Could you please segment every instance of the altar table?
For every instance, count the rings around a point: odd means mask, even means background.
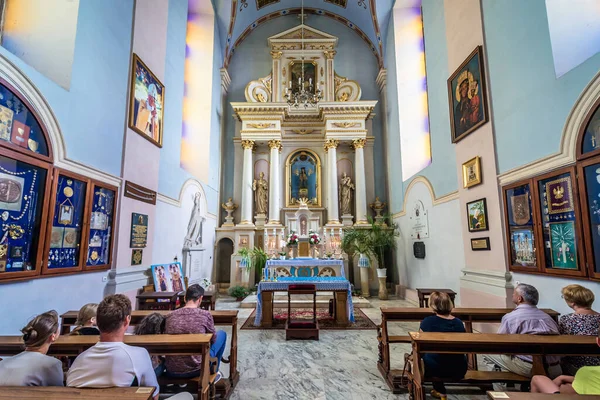
[[[268,275],[272,270],[276,271],[274,276],[283,277],[341,277],[346,278],[344,267],[344,261],[336,259],[335,260],[325,259],[300,258],[288,260],[268,260],[264,269],[263,277],[266,278],[272,275]]]
[[[305,284],[314,284],[317,291],[323,291],[334,292],[334,306],[336,323],[340,325],[347,325],[348,321],[355,322],[350,282],[346,279],[342,277],[281,277],[274,281],[261,281],[258,285],[256,311],[254,324],[257,326],[270,326],[272,323],[273,301],[273,292],[288,290],[289,285],[298,283]],[[263,319],[263,311],[265,315]]]

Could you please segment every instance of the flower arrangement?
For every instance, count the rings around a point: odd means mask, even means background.
[[[206,290],[212,285],[212,283],[209,278],[203,278],[198,284]]]
[[[288,235],[287,240],[287,245],[290,246],[297,245],[299,241],[299,238],[297,234],[293,231]]]
[[[310,231],[309,234],[309,241],[311,245],[316,245],[320,244],[321,240],[321,239],[318,233],[314,231]]]

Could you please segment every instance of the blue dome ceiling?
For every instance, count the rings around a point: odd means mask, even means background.
[[[272,19],[287,15],[300,14],[301,6],[301,0],[214,0],[220,38],[223,51],[223,65],[227,68],[230,58],[235,54],[235,50],[252,32],[255,28]],[[395,0],[304,0],[305,15],[315,14],[337,20],[356,32],[361,39],[368,43],[378,61],[380,67],[383,67],[383,39],[386,33],[390,14]]]

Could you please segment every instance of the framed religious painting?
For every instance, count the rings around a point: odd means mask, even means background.
[[[487,104],[487,98],[483,60],[483,51],[481,46],[478,46],[449,78],[447,82],[449,102],[450,119],[452,142],[455,143],[461,140],[466,136],[479,128],[489,120]]]
[[[165,91],[164,85],[157,78],[135,53],[133,54],[132,71],[130,92],[129,115],[129,128],[133,130],[145,138],[159,147],[162,147]]]
[[[467,212],[468,224],[468,228],[469,232],[474,232],[485,231],[489,230],[489,227],[487,213],[486,199],[482,198],[468,203],[466,204]]]
[[[534,209],[535,203],[532,202],[533,184],[532,180],[525,180],[507,186],[503,188],[504,201],[504,209],[507,238],[507,247],[509,265],[509,269],[515,271],[534,272],[538,271],[538,263],[537,250],[538,246],[534,222]]]
[[[469,188],[481,184],[482,180],[481,173],[481,168],[480,157],[478,156],[462,164],[463,178],[463,188]]]

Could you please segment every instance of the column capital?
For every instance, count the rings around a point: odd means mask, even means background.
[[[355,150],[360,148],[364,148],[364,147],[366,143],[366,139],[364,138],[360,138],[358,139],[353,139],[352,142],[352,146]]]
[[[268,145],[271,150],[276,149],[278,149],[280,152],[282,148],[281,140],[277,140],[273,139],[275,140],[270,140],[268,141]]]
[[[337,50],[326,50],[325,49],[324,54],[327,60],[331,59],[335,59],[334,58],[337,52],[335,51]]]
[[[282,57],[283,53],[282,51],[273,51],[269,52],[271,53],[273,59],[276,60],[280,59]]]
[[[254,140],[242,140],[241,143],[243,149],[246,150],[251,150],[254,148],[254,144],[255,144]]]
[[[339,140],[335,139],[328,139],[324,144],[324,148],[326,152],[330,149],[335,149],[337,148],[339,144]]]

